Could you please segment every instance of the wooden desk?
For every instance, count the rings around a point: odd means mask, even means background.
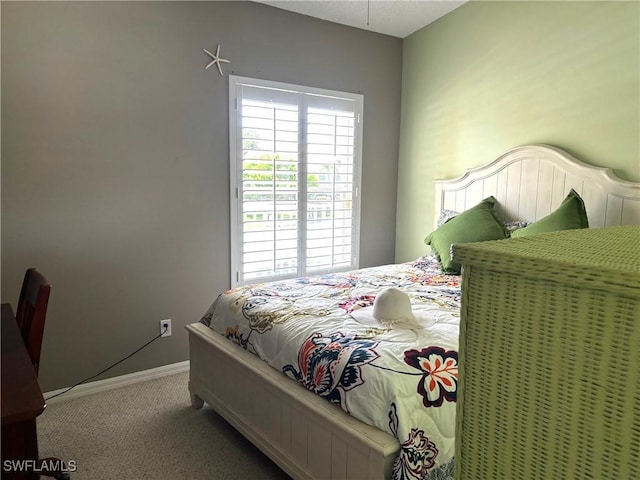
[[[14,313],[10,304],[1,304],[1,379],[2,457],[2,479],[38,479],[39,475],[33,469],[36,463],[22,463],[29,466],[31,472],[5,470],[5,460],[29,460],[37,463],[38,454],[36,423],[36,417],[42,413],[46,406],[37,378],[23,340],[18,328]]]

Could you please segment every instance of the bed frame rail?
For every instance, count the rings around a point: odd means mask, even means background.
[[[292,477],[296,479],[356,479],[381,480],[390,478],[393,462],[399,450],[398,441],[391,435],[354,419],[337,406],[300,387],[297,382],[271,367],[263,361],[202,324],[195,323],[188,326],[191,365],[189,387],[193,406],[200,409],[205,401],[210,406]]]

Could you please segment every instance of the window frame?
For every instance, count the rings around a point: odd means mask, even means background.
[[[259,283],[311,275],[317,275],[354,269],[359,267],[361,189],[363,118],[364,95],[351,93],[259,79],[233,75],[229,75],[229,130],[230,200],[231,284],[232,288],[249,283]],[[300,126],[298,162],[300,177],[304,179],[298,189],[299,200],[298,215],[302,225],[299,229],[300,235],[297,241],[298,257],[297,271],[293,274],[258,277],[245,281],[243,266],[243,230],[242,221],[243,217],[242,184],[243,151],[242,138],[242,118],[239,107],[241,96],[238,89],[243,86],[272,89],[299,95],[303,98],[310,97],[323,97],[346,100],[352,102],[354,115],[353,160],[353,185],[351,235],[351,261],[348,266],[309,270],[305,263],[300,261],[300,250],[306,248],[306,172],[307,168],[306,129],[306,116],[302,112],[298,115],[305,118]]]

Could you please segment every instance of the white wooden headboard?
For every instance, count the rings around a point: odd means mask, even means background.
[[[560,149],[552,146],[539,144],[522,146],[511,149],[489,164],[468,170],[455,180],[435,180],[436,198],[436,222],[440,211],[449,210],[461,212],[475,205],[492,194],[498,201],[497,209],[506,221],[534,221],[544,217],[557,208],[572,188],[582,196],[587,211],[590,227],[595,227],[640,224],[640,184],[619,179],[610,169],[591,166],[584,163]]]

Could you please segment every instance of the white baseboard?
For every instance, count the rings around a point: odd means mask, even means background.
[[[63,395],[57,396],[45,402],[50,405],[62,401],[87,395],[101,392],[128,385],[158,378],[173,374],[189,371],[190,363],[188,360],[176,363],[141,371],[79,385]],[[65,388],[43,393],[45,399],[65,391]]]

